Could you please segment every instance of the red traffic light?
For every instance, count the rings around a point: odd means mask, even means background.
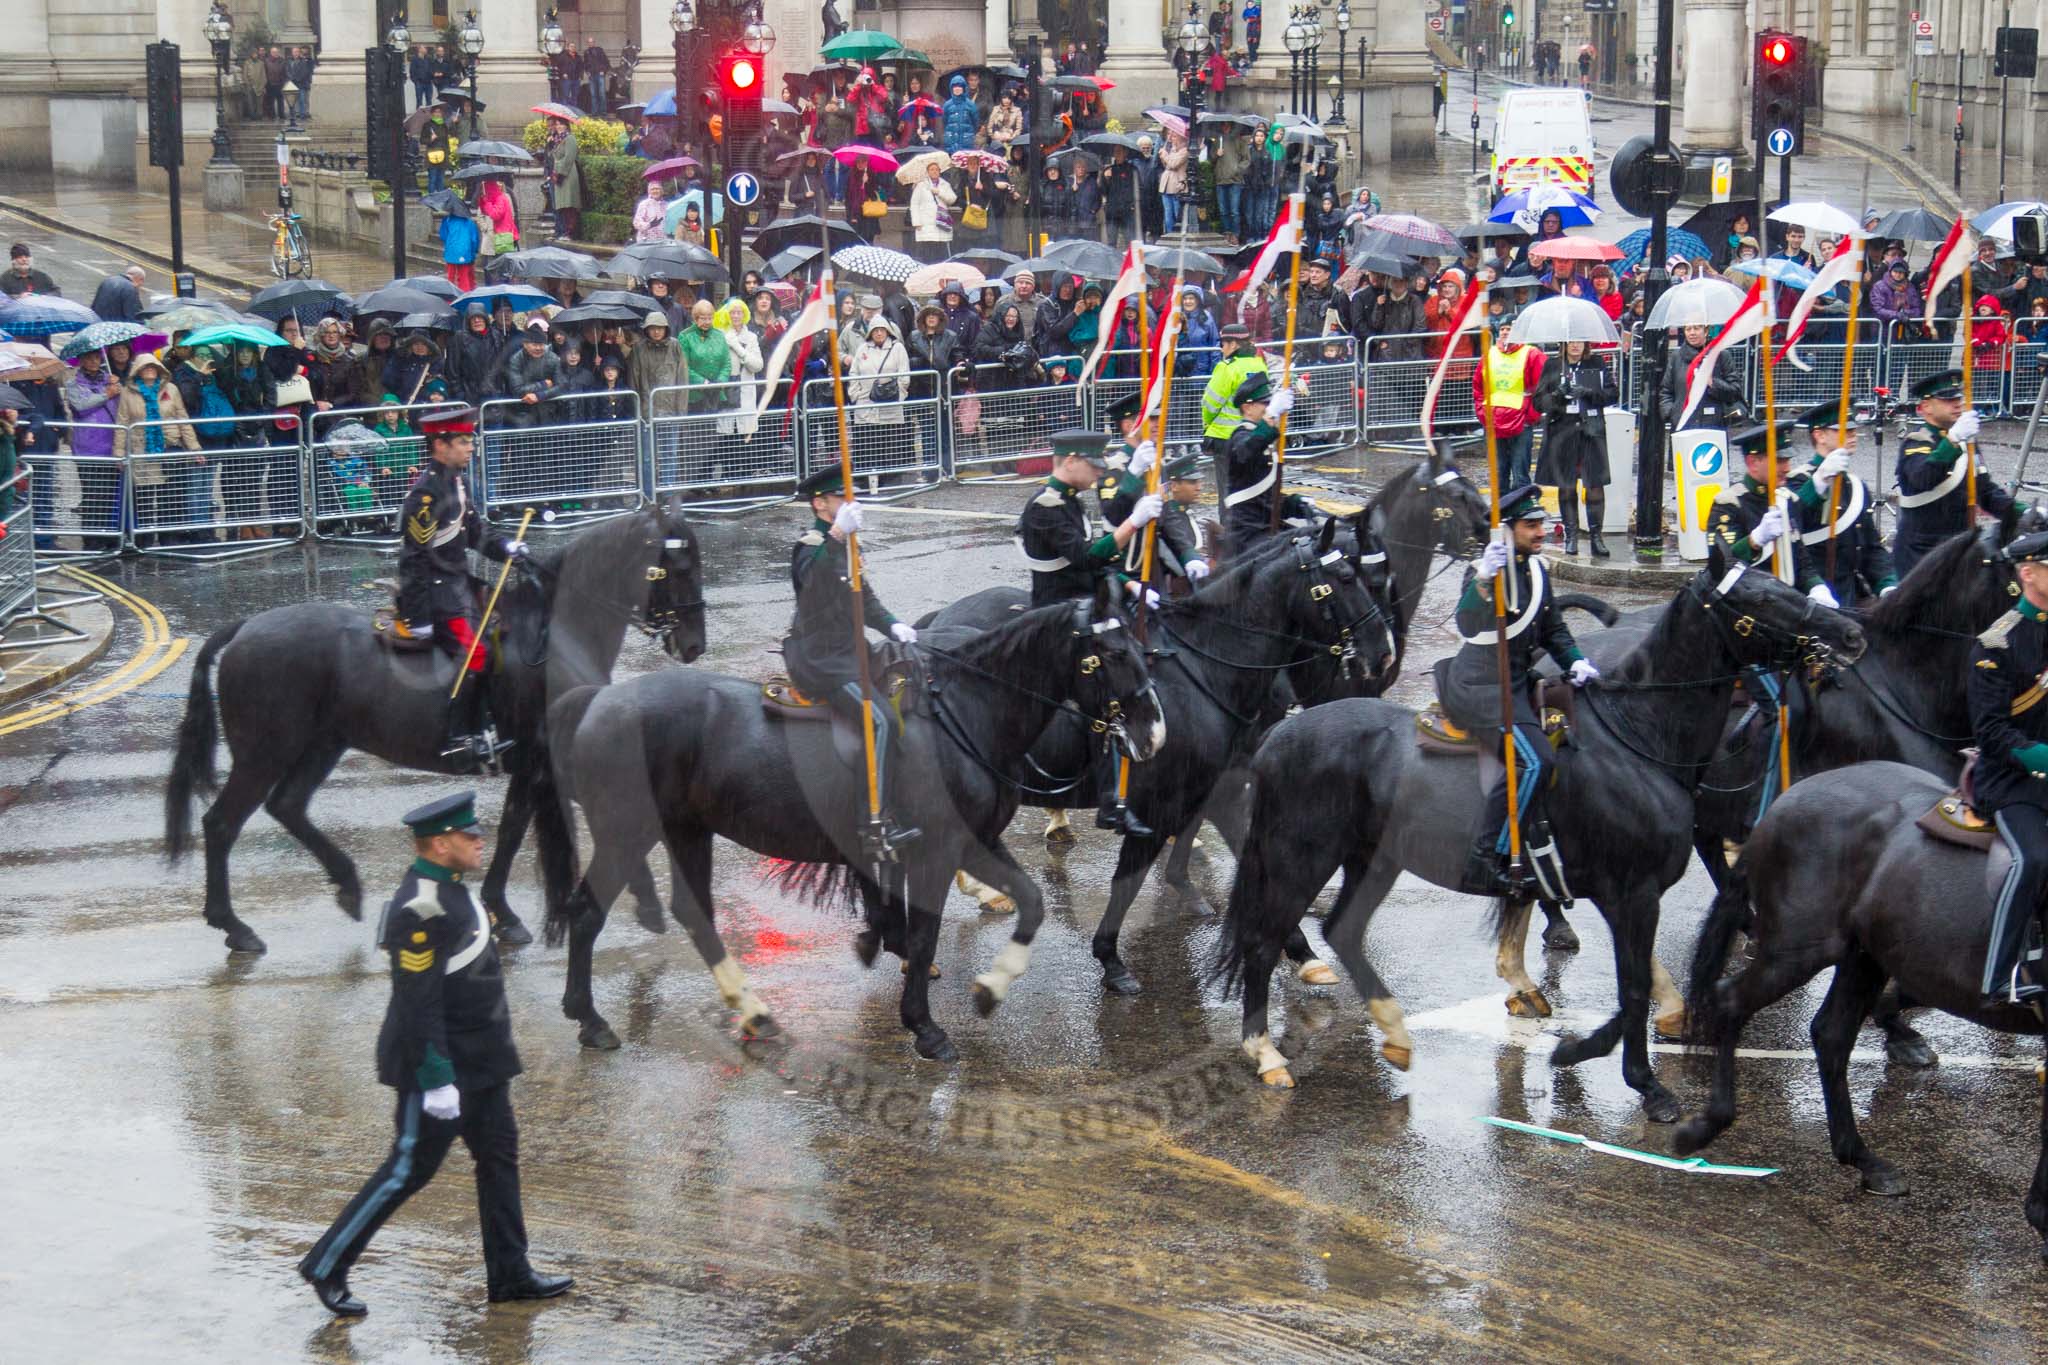
[[[719,74],[721,87],[728,96],[743,98],[758,97],[760,92],[761,71],[758,59],[750,54],[739,53],[729,55],[721,61]]]
[[[1791,44],[1785,39],[1780,37],[1771,39],[1763,45],[1763,58],[1769,65],[1780,66],[1790,63],[1793,55]]]

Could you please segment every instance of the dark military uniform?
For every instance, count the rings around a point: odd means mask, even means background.
[[[401,512],[402,535],[398,556],[398,611],[408,623],[434,625],[437,642],[460,657],[467,647],[467,638],[458,646],[451,641],[463,633],[460,625],[451,632],[443,628],[455,621],[474,629],[479,610],[469,573],[467,552],[473,548],[492,560],[505,560],[511,538],[489,530],[469,498],[466,474],[428,459],[408,491]]]
[[[1948,439],[1947,434],[1924,421],[1905,438],[1895,472],[1900,495],[1894,558],[1896,572],[1903,578],[1924,554],[1946,539],[1971,528],[1968,491],[1964,486],[1970,463],[1963,448]],[[1983,511],[2001,517],[2016,506],[2014,498],[1992,480],[1980,461],[1976,470],[1976,502]],[[1961,370],[1950,370],[1926,378],[1912,388],[1914,399],[1959,395]]]
[[[404,1202],[432,1179],[457,1136],[463,1140],[474,1161],[489,1294],[492,1300],[551,1296],[569,1287],[566,1278],[537,1276],[530,1264],[520,1196],[516,1128],[507,1083],[522,1070],[512,1037],[503,976],[488,917],[461,874],[421,857],[408,869],[380,919],[378,947],[388,953],[392,995],[377,1042],[378,1080],[397,1091],[394,1142],[385,1160],[301,1262],[300,1273],[315,1285],[332,1311],[351,1317],[366,1310],[347,1293],[346,1275],[377,1232]],[[464,793],[409,811],[404,820],[419,837],[475,827],[472,793]],[[453,1119],[436,1119],[424,1107],[426,1093],[453,1086],[459,1095],[460,1113]]]
[[[1739,562],[1771,568],[1776,555],[1776,543],[1758,549],[1748,538],[1770,507],[1765,485],[1745,474],[1717,495],[1708,515],[1708,535],[1722,544],[1726,553]],[[1799,533],[1801,520],[1816,500],[1825,511],[1825,501],[1808,481],[1795,486],[1788,478],[1781,481],[1779,495],[1786,525],[1784,534],[1791,552],[1793,584],[1805,592],[1822,581],[1804,550]],[[1729,436],[1730,453],[1737,459],[1764,447],[1766,428],[1755,426]],[[1781,436],[1790,430],[1790,421],[1780,424]],[[1781,448],[1781,472],[1789,470]]]
[[[1973,647],[1967,688],[1973,735],[1979,750],[1973,774],[1975,807],[1993,820],[2015,859],[1994,909],[1991,942],[1983,979],[1983,993],[1990,999],[2007,999],[2027,926],[2041,911],[2043,892],[2048,889],[2048,616],[2025,598],[1984,632]],[[2014,542],[2007,553],[2037,562],[2048,556],[2048,533],[2036,533]],[[2021,998],[2039,994],[2039,970],[2034,983],[2022,983]]]
[[[1829,587],[1840,606],[1849,607],[1862,597],[1874,597],[1897,585],[1897,573],[1875,521],[1875,497],[1869,485],[1848,471],[1837,475],[1834,484],[1835,517],[1830,524],[1828,513],[1831,488],[1814,484],[1809,498],[1805,485],[1812,483],[1812,469],[1822,458],[1816,451],[1811,462],[1794,475],[1797,498],[1800,549],[1806,563]],[[1840,400],[1831,400],[1802,413],[1797,421],[1811,431],[1821,426],[1836,427]],[[1830,541],[1833,545],[1833,579],[1826,578]]]
[[[1159,567],[1168,575],[1188,582],[1187,565],[1202,558],[1202,549],[1199,537],[1186,506],[1175,499],[1170,494],[1164,498],[1157,524]],[[1198,455],[1190,453],[1168,463],[1163,470],[1163,478],[1168,481],[1200,481],[1202,460]]]
[[[1032,573],[1031,604],[1033,608],[1093,594],[1100,574],[1112,570],[1119,557],[1113,534],[1094,525],[1077,491],[1055,478],[1048,478],[1028,503],[1018,523],[1018,546]]]
[[[1272,422],[1241,417],[1223,445],[1220,461],[1225,483],[1223,500],[1225,538],[1231,554],[1239,554],[1270,531],[1272,518],[1272,491],[1280,470],[1271,453],[1280,431]],[[1261,372],[1246,379],[1234,396],[1237,406],[1269,400],[1273,390],[1269,378]],[[1314,516],[1314,508],[1298,495],[1287,495],[1281,505],[1282,520],[1289,521]]]

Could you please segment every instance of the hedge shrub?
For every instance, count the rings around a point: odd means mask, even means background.
[[[621,215],[630,218],[644,192],[643,172],[649,163],[641,158],[621,155],[586,155],[580,161],[585,214]]]
[[[623,152],[628,136],[627,130],[623,124],[604,119],[585,118],[574,122],[572,128],[581,158],[618,155]],[[538,157],[546,145],[546,119],[536,119],[523,126],[521,137],[523,146]]]
[[[630,215],[603,214],[585,211],[578,218],[578,238],[586,243],[616,245],[623,244],[630,239],[632,228]]]

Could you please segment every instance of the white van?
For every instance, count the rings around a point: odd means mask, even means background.
[[[1542,184],[1556,184],[1595,198],[1594,140],[1589,110],[1589,97],[1581,90],[1564,88],[1510,89],[1499,98],[1492,139],[1492,172],[1495,197]]]

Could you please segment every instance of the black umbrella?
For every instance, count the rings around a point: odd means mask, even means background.
[[[1101,88],[1093,78],[1081,76],[1057,76],[1043,83],[1045,89],[1067,93],[1078,93],[1101,94]]]
[[[533,164],[536,158],[522,146],[495,140],[478,140],[459,144],[459,158],[464,161],[493,160],[504,160],[519,164]]]
[[[1906,241],[1935,242],[1944,241],[1954,225],[1951,221],[1921,208],[1895,210],[1882,216],[1871,233],[1873,237]]]
[[[815,244],[798,244],[789,246],[771,256],[766,262],[763,271],[764,277],[775,279],[786,279],[802,269],[822,252],[822,248]]]
[[[1708,204],[1678,226],[1700,237],[1714,250],[1717,258],[1725,248],[1726,239],[1731,232],[1734,218],[1739,215],[1750,219],[1750,235],[1762,240],[1755,223],[1756,208],[1753,201]]]
[[[579,307],[598,306],[637,308],[636,318],[645,314],[653,303],[651,296],[634,291],[615,289],[593,290],[584,295]]]
[[[382,318],[393,321],[413,313],[438,311],[446,307],[446,300],[400,283],[393,283],[363,295],[355,304],[357,318]]]
[[[1196,250],[1165,246],[1148,246],[1143,253],[1144,263],[1148,268],[1163,271],[1183,270],[1220,274],[1227,268],[1215,256]]]
[[[1206,111],[1196,118],[1196,127],[1206,127],[1230,125],[1253,129],[1263,129],[1268,121],[1257,114],[1246,112],[1212,112]]]
[[[758,229],[751,243],[755,250],[766,256],[777,255],[793,245],[828,245],[835,250],[862,240],[859,233],[849,224],[840,219],[826,219],[814,214],[804,214],[775,220]]]
[[[983,76],[987,87],[995,87],[1000,81],[1011,80],[1021,81],[1028,78],[1028,74],[1023,67],[1011,64],[964,64],[943,72],[935,80],[935,90],[944,91],[949,88],[948,83],[956,76],[964,78],[969,72],[980,72]]]
[[[1463,241],[1477,241],[1482,243],[1500,238],[1526,238],[1532,234],[1516,224],[1508,223],[1475,222],[1452,229],[1452,235]]]
[[[957,262],[971,264],[983,269],[986,274],[990,269],[1020,264],[1022,259],[1014,254],[996,248],[978,247],[958,253],[948,259]]]
[[[238,311],[224,301],[217,299],[198,298],[188,299],[172,295],[166,295],[155,299],[140,310],[145,318],[153,318],[187,308],[199,308],[219,313],[225,318],[232,319],[239,316]]]
[[[1065,239],[1054,243],[1045,249],[1044,258],[1059,267],[1080,275],[1112,278],[1120,273],[1124,254],[1100,242],[1082,239]]]
[[[425,310],[405,315],[397,320],[395,327],[399,332],[420,331],[452,331],[456,324],[456,315],[452,309],[443,308],[438,310]]]
[[[407,287],[432,296],[445,302],[451,302],[460,295],[460,290],[454,283],[441,276],[431,275],[416,275],[397,282]]]
[[[1046,158],[1045,165],[1056,166],[1063,172],[1077,159],[1087,165],[1092,172],[1100,171],[1102,158],[1093,152],[1078,148],[1069,147],[1061,150]]]
[[[445,103],[473,104],[478,111],[487,108],[487,104],[479,99],[473,100],[467,91],[456,87],[444,87],[436,92],[436,102]]]
[[[1138,147],[1137,138],[1121,133],[1102,132],[1091,134],[1082,139],[1082,146],[1107,151],[1119,148],[1136,151]]]
[[[500,258],[506,274],[510,279],[556,279],[577,280],[596,279],[602,272],[602,266],[594,257],[559,247],[544,246],[508,253]]]
[[[721,276],[726,269],[716,256],[703,247],[680,241],[629,245],[615,255],[604,273],[611,278],[715,279]]]
[[[1000,278],[1006,281],[1014,280],[1020,273],[1032,273],[1035,279],[1045,279],[1062,274],[1076,273],[1071,266],[1047,258],[1032,258],[1011,264],[1002,270]]]
[[[302,307],[323,307],[345,296],[345,291],[327,281],[316,279],[283,281],[264,288],[252,297],[250,307],[252,313],[275,322],[288,315],[297,315]]]
[[[9,384],[0,384],[0,408],[11,408],[18,412],[32,410],[34,405],[30,401],[20,390]]]
[[[836,74],[844,74],[857,71],[859,64],[848,59],[843,60],[829,61],[813,67],[807,74],[807,78],[813,80],[824,80]]]
[[[552,316],[551,323],[557,325],[572,325],[586,322],[639,324],[649,312],[658,307],[651,298],[642,298],[638,305],[584,303],[576,307],[563,310]]]
[[[1351,261],[1350,265],[1368,273],[1386,276],[1405,277],[1413,271],[1415,263],[1411,257],[1384,254],[1376,252],[1365,252]]]
[[[465,167],[455,172],[452,178],[458,181],[480,181],[484,179],[495,178],[503,179],[511,176],[513,167],[484,163],[477,163]]]
[[[465,218],[473,218],[473,211],[467,202],[454,190],[445,189],[424,195],[421,201],[423,205],[433,211],[454,217]]]

